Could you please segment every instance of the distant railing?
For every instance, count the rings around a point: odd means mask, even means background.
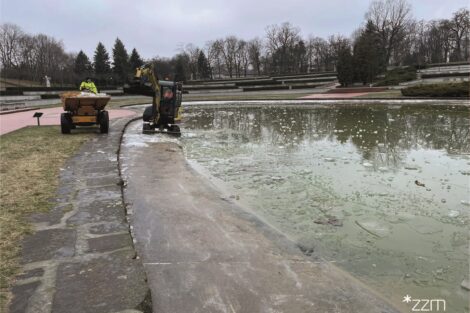
[[[438,72],[464,72],[470,72],[470,65],[455,65],[457,66],[447,65],[446,66],[442,65],[444,66],[439,66],[423,69],[417,71],[423,73]]]

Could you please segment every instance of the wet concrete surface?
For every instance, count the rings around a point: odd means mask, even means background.
[[[126,135],[121,152],[123,176],[126,182],[125,197],[129,210],[137,250],[143,261],[152,293],[154,312],[382,312],[399,312],[393,307],[367,287],[330,263],[314,257],[307,257],[294,243],[250,212],[242,208],[219,192],[205,179],[188,165],[182,150],[176,142],[159,142],[158,137],[152,137],[155,142],[145,143],[145,138],[138,142],[133,139],[144,135],[138,134],[140,123],[136,121],[136,127]]]
[[[16,282],[12,289],[13,298],[9,308],[11,313],[24,312],[28,313],[119,312],[126,310],[150,311],[148,294],[149,292],[143,267],[134,250],[122,198],[116,152],[119,146],[122,130],[128,118],[111,121],[110,134],[95,136],[82,147],[78,154],[68,160],[61,170],[59,187],[55,198],[51,200],[54,205],[50,212],[37,214],[28,217],[34,227],[34,233],[26,237],[22,244],[22,273],[16,277]]]

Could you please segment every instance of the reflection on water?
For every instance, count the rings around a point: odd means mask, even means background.
[[[378,289],[398,303],[406,293],[416,298],[445,298],[450,312],[462,312],[466,310],[468,293],[460,286],[463,279],[468,278],[469,206],[470,151],[468,110],[453,108],[389,108],[381,107],[333,108],[277,107],[266,106],[259,108],[192,108],[186,114],[182,139],[188,158],[201,164],[214,176],[224,181],[235,197],[249,206],[304,247],[336,263]]]

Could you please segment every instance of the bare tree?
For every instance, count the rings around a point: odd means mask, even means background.
[[[21,79],[32,79],[34,72],[35,65],[36,61],[36,52],[35,41],[32,36],[24,36],[21,41],[21,62],[20,69],[17,73],[17,77]]]
[[[237,45],[235,56],[236,72],[238,78],[242,75],[247,76],[247,72],[249,63],[249,56],[248,51],[247,42],[243,40],[238,40]]]
[[[272,25],[267,27],[266,30],[267,48],[269,53],[273,59],[273,63],[275,63],[279,73],[289,72],[290,68],[292,71],[292,56],[295,45],[300,41],[300,29],[291,25],[290,23],[286,22],[280,25]]]
[[[463,59],[462,46],[466,37],[468,42],[470,23],[470,11],[463,8],[454,13],[453,17],[449,25],[451,30],[453,34],[453,37],[455,41],[455,55],[454,60],[459,61]],[[466,57],[468,57],[468,44],[465,47],[466,53]]]
[[[9,24],[4,24],[0,26],[0,58],[2,75],[6,77],[36,81],[42,81],[45,75],[52,77],[53,83],[69,83],[73,82],[74,76],[71,69],[72,63],[69,54],[65,53],[63,43],[49,36],[42,34],[32,36],[24,33],[17,25]]]
[[[303,40],[299,40],[295,45],[293,51],[293,60],[292,58],[293,64],[293,71],[299,73],[303,73],[307,72],[308,68],[307,53],[307,48],[304,41]]]
[[[215,78],[214,77],[214,69],[220,67],[220,54],[216,46],[215,46],[213,41],[207,41],[205,47],[205,51],[209,66],[211,79]],[[220,68],[219,71],[220,73]]]
[[[223,39],[216,40],[215,44],[218,51],[220,51],[224,61],[225,67],[230,78],[232,78],[236,67],[236,55],[237,51],[238,39],[234,36],[229,36]]]
[[[318,37],[313,37],[311,36],[308,41],[307,46],[307,53],[308,61],[310,69],[313,69],[318,72],[331,70],[333,69],[332,60],[331,50],[329,44],[325,39]]]
[[[411,22],[411,5],[405,0],[380,0],[378,1],[373,1],[370,5],[369,10],[366,14],[366,19],[372,22],[381,38],[383,48],[385,52],[385,60],[386,64],[390,63],[393,52],[404,38],[407,25]]]
[[[16,68],[20,65],[21,55],[21,42],[25,35],[23,31],[16,25],[7,23],[0,26],[0,61],[3,68]]]
[[[224,61],[222,52],[223,44],[219,41],[221,40],[217,40],[215,41],[211,41],[207,42],[206,47],[208,58],[211,65],[212,69],[215,69],[217,74],[218,78],[221,78],[223,70],[224,70]]]
[[[261,39],[257,38],[254,38],[248,42],[248,46],[247,50],[248,50],[249,61],[257,75],[261,75],[261,60],[263,43],[262,43]]]
[[[405,64],[422,64],[426,61],[425,51],[424,46],[425,48],[424,37],[425,29],[426,25],[425,21],[421,20],[422,21],[415,21],[409,24],[409,27],[407,40],[406,47],[403,49],[407,51],[405,54],[404,60]]]
[[[351,49],[351,45],[349,39],[340,35],[333,35],[328,38],[329,50],[330,56],[329,54],[330,61],[333,65],[333,70],[336,71],[337,69],[338,57],[339,59],[340,54],[346,50]]]
[[[449,62],[452,49],[454,48],[454,45],[452,37],[451,24],[448,20],[442,20],[438,21],[432,21],[428,24],[427,31],[425,35],[426,43],[426,47],[429,51],[428,54],[429,56],[428,61],[432,63],[445,62]]]
[[[182,52],[182,53],[187,55],[189,60],[188,65],[189,70],[191,77],[191,79],[195,79],[197,78],[198,64],[198,58],[200,53],[200,49],[192,44],[190,43],[185,46],[183,51]]]

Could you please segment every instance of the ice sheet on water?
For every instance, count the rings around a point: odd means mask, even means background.
[[[367,232],[377,237],[383,238],[391,234],[391,227],[388,225],[382,222],[375,220],[360,220],[355,223],[361,228]]]
[[[411,223],[410,225],[412,228],[413,229],[420,234],[428,235],[438,233],[443,231],[442,227],[439,227],[439,226],[422,223]]]

